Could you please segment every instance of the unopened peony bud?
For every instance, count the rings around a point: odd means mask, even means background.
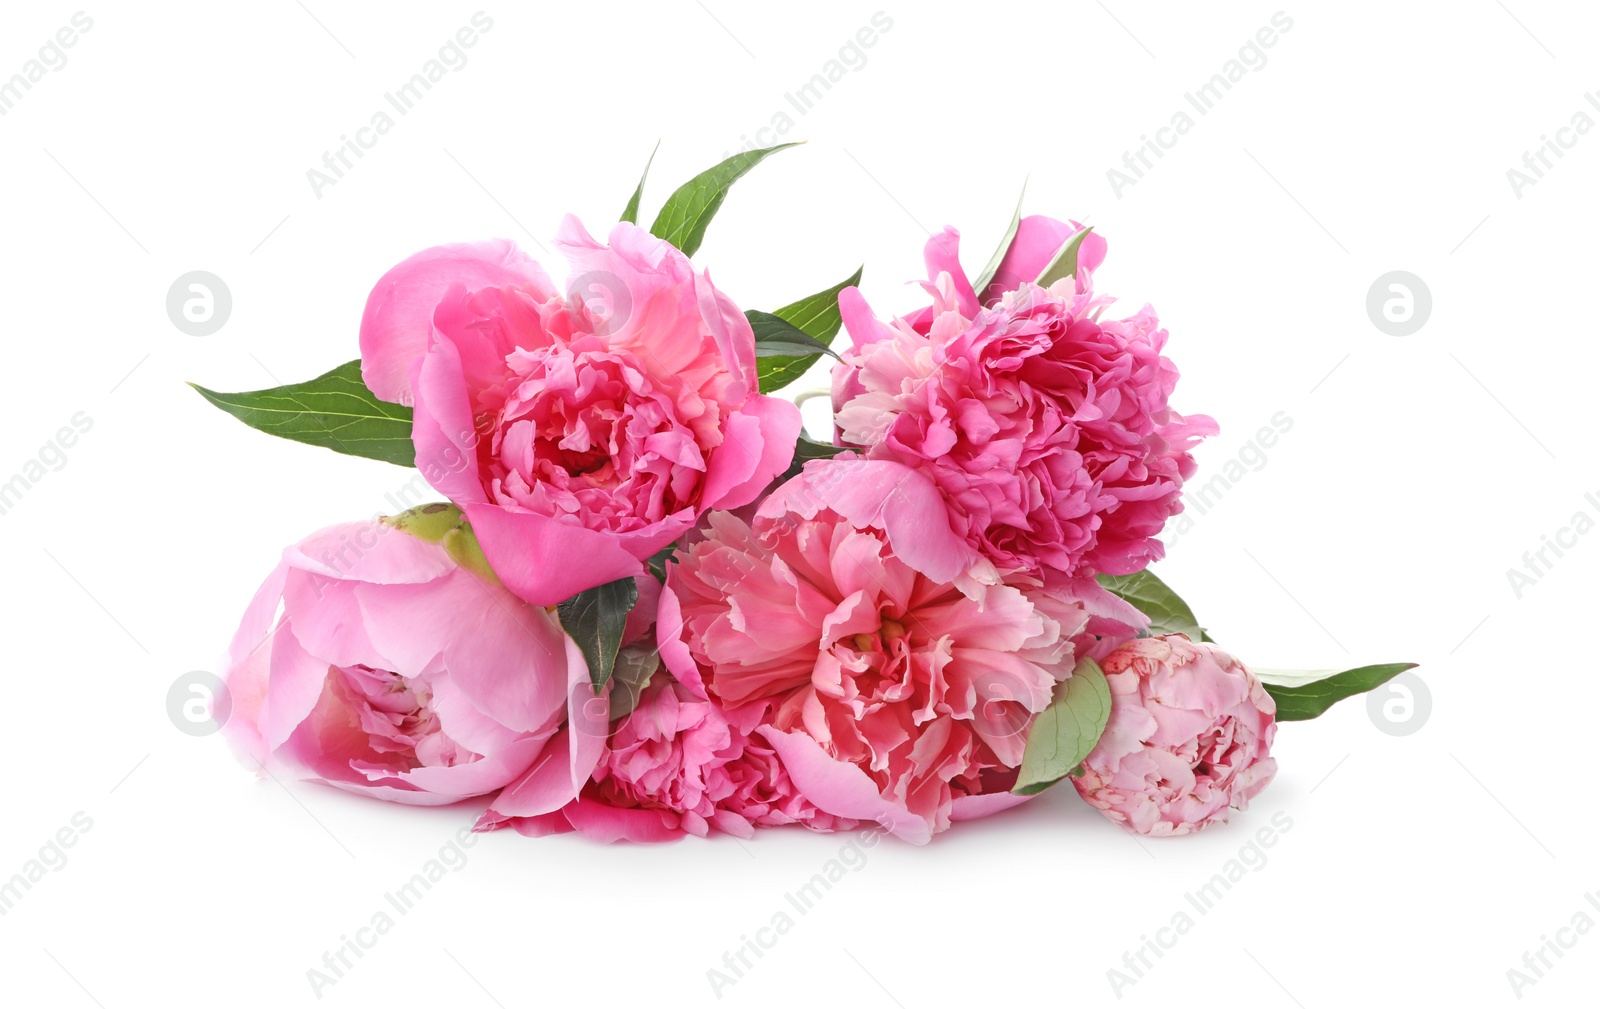
[[[1277,764],[1268,753],[1275,733],[1276,704],[1253,673],[1222,649],[1177,634],[1132,640],[1109,655],[1102,663],[1113,701],[1107,729],[1084,763],[1084,775],[1072,780],[1079,793],[1108,816],[1142,835],[1179,835],[1225,820],[1230,808],[1241,809],[1273,779]]]

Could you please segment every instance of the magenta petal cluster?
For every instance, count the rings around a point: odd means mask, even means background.
[[[1162,352],[1167,336],[1148,306],[1125,320],[1102,317],[1111,300],[1092,291],[1092,271],[1104,257],[1104,242],[1091,234],[1079,250],[1079,271],[1044,288],[1034,283],[1063,241],[1081,229],[1046,218],[1026,218],[985,299],[980,302],[956,258],[958,234],[948,228],[926,246],[932,308],[889,324],[877,320],[855,288],[841,294],[841,308],[854,344],[834,373],[837,439],[870,459],[897,461],[926,473],[947,499],[954,529],[1002,572],[1046,569],[1068,575],[1135,573],[1163,555],[1158,536],[1169,517],[1181,510],[1181,485],[1195,470],[1190,448],[1217,428],[1206,416],[1183,417],[1168,405],[1179,374]]]
[[[1111,693],[1112,710],[1106,730],[1084,764],[1084,775],[1072,780],[1081,795],[1111,818],[1144,835],[1181,835],[1227,819],[1229,809],[1241,809],[1272,781],[1277,766],[1269,751],[1276,731],[1276,703],[1249,669],[1214,644],[1192,641],[1181,634],[1138,639],[1122,646],[1104,660],[1103,667]]]
[[[759,701],[728,712],[717,701],[694,692],[663,671],[648,684],[634,710],[610,728],[597,727],[606,744],[584,793],[553,813],[513,820],[508,824],[531,836],[577,830],[592,840],[671,841],[690,834],[704,836],[713,830],[750,838],[756,828],[798,824],[822,831],[849,830],[857,822],[819,810],[795,785],[774,747],[757,731],[772,720],[772,702]],[[491,817],[484,826],[502,826]]]
[[[539,266],[507,242],[442,247],[417,254],[385,274],[370,296],[361,331],[363,377],[378,397],[415,406],[413,437],[418,467],[429,482],[465,510],[497,575],[528,602],[547,606],[597,584],[641,573],[643,561],[687,532],[708,509],[746,506],[789,465],[800,429],[799,412],[791,403],[758,394],[753,333],[745,315],[673,246],[628,223],[617,224],[604,246],[568,216],[556,238],[572,269],[564,291],[556,288]]]
[[[662,659],[690,695],[734,712],[762,703],[764,719],[754,732],[773,749],[798,791],[821,811],[849,821],[875,821],[904,840],[924,842],[966,812],[999,810],[1022,800],[1007,793],[1021,759],[1028,725],[1073,667],[1077,646],[1092,644],[1090,608],[1066,591],[1048,591],[1034,579],[1018,585],[969,582],[960,588],[910,564],[893,546],[889,523],[871,515],[842,513],[820,502],[838,497],[827,477],[836,463],[819,461],[767,499],[752,521],[713,513],[703,538],[682,550],[670,568],[658,625]],[[890,466],[876,485],[859,470],[850,485],[863,499],[911,501],[894,497],[895,484],[921,478]],[[906,518],[909,528],[937,529],[946,519],[936,494]],[[1071,586],[1093,595],[1101,591],[1091,583]]]
[[[445,546],[375,520],[331,526],[290,547],[254,598],[231,646],[226,680],[233,709],[222,731],[245,763],[279,778],[320,780],[342,789],[405,803],[434,806],[493,792],[518,779],[538,762],[567,719],[571,684],[588,680],[583,656],[549,612],[522,602],[485,573],[462,566]],[[574,795],[583,778],[566,786]]]

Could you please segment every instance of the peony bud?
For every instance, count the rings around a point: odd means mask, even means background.
[[[1109,817],[1144,835],[1179,835],[1225,820],[1230,808],[1241,809],[1273,779],[1277,762],[1268,754],[1275,732],[1276,704],[1253,673],[1216,645],[1194,642],[1181,634],[1133,640],[1111,653],[1102,663],[1113,705],[1106,730],[1084,763],[1084,774],[1072,781],[1080,794]]]

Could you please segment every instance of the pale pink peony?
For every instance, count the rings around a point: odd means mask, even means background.
[[[1071,575],[1136,573],[1164,554],[1157,537],[1169,517],[1181,511],[1180,488],[1195,469],[1190,449],[1217,426],[1206,416],[1183,417],[1167,405],[1179,373],[1161,353],[1167,337],[1149,305],[1127,320],[1101,317],[1112,300],[1092,292],[1091,275],[1105,255],[1104,241],[1091,234],[1081,247],[1078,274],[1043,289],[1032,282],[1077,226],[1034,216],[1023,221],[1018,236],[981,305],[957,259],[958,234],[952,228],[929,240],[926,252],[933,306],[887,325],[877,320],[854,287],[841,293],[840,305],[854,344],[834,373],[837,440],[872,459],[898,461],[928,473],[949,501],[953,528],[1002,572],[1051,570]]]
[[[1035,578],[1012,584],[988,584],[968,577],[960,588],[925,571],[945,567],[942,552],[964,546],[949,542],[944,507],[924,477],[894,463],[814,462],[765,501],[752,522],[713,512],[704,538],[678,551],[662,595],[657,634],[663,661],[692,698],[711,700],[769,744],[796,790],[817,809],[845,821],[876,821],[898,836],[921,844],[956,820],[999,810],[1022,800],[1009,794],[1032,717],[1050,703],[1053,687],[1072,673],[1077,648],[1093,648],[1097,630],[1130,638],[1140,617],[1088,579],[1045,586]],[[917,567],[897,553],[921,529],[924,550],[912,550]],[[759,725],[742,718],[749,705],[762,705]]]
[[[643,572],[643,561],[691,529],[706,509],[744,506],[789,466],[800,429],[799,411],[790,403],[758,394],[753,333],[744,315],[674,247],[631,224],[619,223],[603,246],[568,216],[556,239],[573,268],[564,294],[539,267],[508,242],[446,246],[419,253],[385,274],[369,297],[361,331],[363,377],[377,397],[415,404],[413,432],[418,467],[429,482],[465,510],[494,569],[510,588],[530,602],[548,606],[588,587]]]
[[[1105,733],[1084,763],[1085,773],[1072,781],[1081,795],[1112,819],[1143,835],[1181,835],[1227,819],[1229,808],[1242,809],[1272,781],[1277,762],[1268,754],[1276,731],[1276,704],[1253,673],[1222,649],[1175,634],[1129,641],[1104,660],[1103,667],[1112,696],[1112,710]]]
[[[399,518],[334,525],[291,547],[255,596],[232,643],[227,681],[232,707],[222,732],[246,765],[279,778],[319,780],[344,790],[405,803],[436,806],[496,791],[554,753],[574,686],[589,679],[582,654],[547,610],[524,603],[493,579],[454,508],[433,504]],[[575,765],[565,784],[569,799],[588,777],[589,767]]]

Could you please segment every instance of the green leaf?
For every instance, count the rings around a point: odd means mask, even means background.
[[[221,393],[190,383],[205,399],[253,428],[281,437],[360,457],[375,459],[403,466],[416,465],[411,434],[413,409],[378,400],[362,382],[359,359],[345,364],[308,382],[249,392]]]
[[[629,714],[635,709],[652,676],[657,672],[661,664],[659,652],[652,640],[639,642],[622,649],[617,656],[609,701],[608,718],[613,721]]]
[[[854,274],[839,284],[777,309],[772,313],[826,345],[837,334],[842,322],[838,298],[844,289],[859,285],[864,269],[859,266]]]
[[[1319,716],[1340,700],[1372,690],[1405,671],[1416,668],[1416,663],[1396,663],[1366,666],[1343,671],[1330,670],[1299,672],[1272,670],[1253,670],[1277,704],[1276,720],[1280,722],[1306,720]]]
[[[637,223],[637,217],[643,190],[647,176],[655,155],[659,149],[659,141],[649,157],[646,167],[641,175],[638,185],[627,204],[620,221],[630,223]]]
[[[757,363],[759,391],[764,394],[770,394],[781,390],[801,377],[821,358],[820,353],[802,357],[783,357],[779,356],[759,357]]]
[[[1079,250],[1092,228],[1085,228],[1067,241],[1040,275],[1036,281],[1039,286],[1046,287],[1061,279],[1076,276]]]
[[[1086,658],[1078,663],[1071,677],[1056,687],[1052,704],[1036,717],[1030,728],[1018,777],[1012,793],[1031,796],[1043,791],[1075,771],[1094,748],[1105,728],[1111,712],[1111,697],[1109,687],[1098,664]]]
[[[785,473],[779,477],[777,482],[781,483],[799,474],[806,462],[814,460],[830,458],[849,449],[845,447],[815,441],[802,433],[797,442],[794,455],[791,464]]]
[[[796,446],[795,459],[801,462],[817,459],[831,458],[840,453],[849,450],[845,447],[815,441],[802,434]]]
[[[765,394],[774,392],[798,378],[825,354],[838,357],[826,344],[775,314],[752,310],[745,313],[754,331],[759,391]]]
[[[859,284],[863,268],[859,268],[850,278],[828,289],[777,309],[771,315],[791,325],[825,345],[831,343],[842,323],[837,297],[844,289]],[[800,356],[761,355],[759,345],[757,366],[760,391],[765,394],[776,392],[796,380],[822,357],[821,351]]]
[[[676,548],[676,545],[670,545],[655,553],[645,561],[646,567],[656,579],[664,584],[667,576],[666,567],[667,563],[672,557]]]
[[[1026,186],[1025,182],[1010,224],[998,248],[973,285],[974,290],[980,303],[984,303],[988,300],[986,292],[1016,237],[1019,229]]]
[[[559,603],[557,611],[561,625],[579,646],[587,663],[594,691],[598,695],[611,677],[617,657],[627,616],[638,600],[638,589],[633,577],[626,577],[581,592]]]
[[[732,185],[758,163],[773,153],[797,145],[789,142],[769,148],[742,152],[701,173],[677,189],[668,199],[649,230],[652,234],[671,243],[687,256],[693,256],[701,245],[707,227],[725,199]]]
[[[814,356],[825,354],[839,358],[826,344],[776,314],[753,310],[744,312],[755,335],[756,357],[793,357]]]
[[[1131,575],[1121,576],[1101,575],[1097,578],[1100,584],[1132,605],[1151,620],[1149,632],[1152,636],[1179,632],[1197,641],[1209,641],[1190,608],[1173,590],[1147,569]]]

